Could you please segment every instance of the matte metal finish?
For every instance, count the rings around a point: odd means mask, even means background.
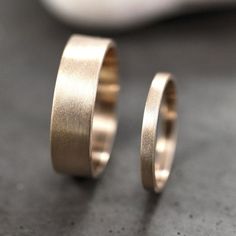
[[[102,172],[109,160],[117,125],[116,110],[117,97],[119,89],[117,73],[117,61],[114,43],[110,39],[106,39],[77,35],[71,37],[66,46],[63,54],[58,73],[54,96],[51,119],[51,152],[53,164],[56,171],[67,174],[79,176],[89,176],[96,177]]]
[[[152,82],[147,98],[144,113],[141,137],[141,148],[140,152],[141,158],[141,173],[143,186],[147,189],[152,190],[158,193],[162,191],[170,174],[176,146],[176,126],[177,112],[176,108],[177,98],[175,84],[171,75],[167,73],[160,73],[155,76]]]
[[[122,87],[119,98],[119,126],[112,156],[104,174],[97,180],[77,178],[55,174],[51,165],[49,139],[48,135],[53,93],[58,66],[62,51],[68,38],[75,31],[53,19],[37,1],[27,0],[0,0],[0,85],[0,213],[0,235],[25,236],[163,236],[235,236],[236,228],[235,180],[236,176],[236,124],[235,120],[236,112],[236,70],[235,66],[236,58],[236,11],[232,9],[211,14],[207,13],[181,17],[157,23],[147,28],[124,34],[116,35],[115,39],[119,46],[120,82]],[[178,144],[171,174],[165,189],[161,195],[153,194],[141,188],[139,155],[141,127],[146,96],[155,71],[170,71],[175,75],[178,86]]]

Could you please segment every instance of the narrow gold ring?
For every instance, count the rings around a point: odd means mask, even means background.
[[[140,153],[141,157],[141,177],[144,188],[154,191],[158,193],[162,191],[169,177],[175,152],[177,131],[176,130],[177,109],[176,108],[177,98],[175,82],[170,74],[166,73],[160,73],[155,76],[152,82],[147,98],[144,113],[141,137],[141,149]]]
[[[114,42],[109,39],[90,37],[86,36],[74,35],[69,40],[64,50],[59,68],[54,94],[51,118],[51,127],[50,131],[51,145],[51,153],[54,169],[58,172],[75,176],[96,177],[102,173],[110,157],[114,139],[116,132],[117,122],[116,107],[119,89],[116,48]]]

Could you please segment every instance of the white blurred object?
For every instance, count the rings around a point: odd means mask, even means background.
[[[215,7],[236,2],[235,0],[41,0],[44,4],[52,13],[64,21],[71,24],[90,27],[109,28],[125,28],[143,23],[156,18],[160,18],[180,11],[202,7]]]

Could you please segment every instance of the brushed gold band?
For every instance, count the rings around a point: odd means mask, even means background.
[[[160,73],[155,76],[152,82],[147,98],[144,113],[141,137],[141,149],[140,153],[141,157],[141,175],[144,188],[157,192],[161,192],[166,183],[170,173],[176,145],[176,122],[177,116],[176,103],[177,97],[175,84],[170,74],[166,73]]]
[[[59,68],[54,94],[51,121],[51,128],[50,132],[51,140],[51,153],[53,165],[55,170],[62,173],[78,176],[97,177],[104,169],[110,157],[112,147],[117,125],[116,106],[119,89],[116,50],[114,42],[108,39],[74,35],[69,40],[64,50]]]

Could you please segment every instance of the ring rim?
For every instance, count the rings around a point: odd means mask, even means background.
[[[116,132],[118,120],[116,110],[119,88],[117,59],[116,44],[110,39],[93,37],[78,35],[72,35],[65,46],[58,72],[54,93],[51,117],[50,134],[52,164],[55,170],[60,173],[76,176],[89,177],[98,177],[104,170],[110,158],[113,142]],[[101,119],[107,121],[106,123],[100,121]]]
[[[177,98],[176,85],[173,76],[168,73],[157,73],[152,82],[148,93],[144,111],[141,135],[141,146],[140,150],[141,168],[141,176],[143,187],[148,190],[151,190],[157,193],[161,192],[165,186],[170,174],[173,162],[176,147],[177,133]],[[161,122],[162,114],[169,119],[164,119],[163,123]],[[162,152],[159,148],[162,140]],[[165,113],[162,112],[165,108]]]

